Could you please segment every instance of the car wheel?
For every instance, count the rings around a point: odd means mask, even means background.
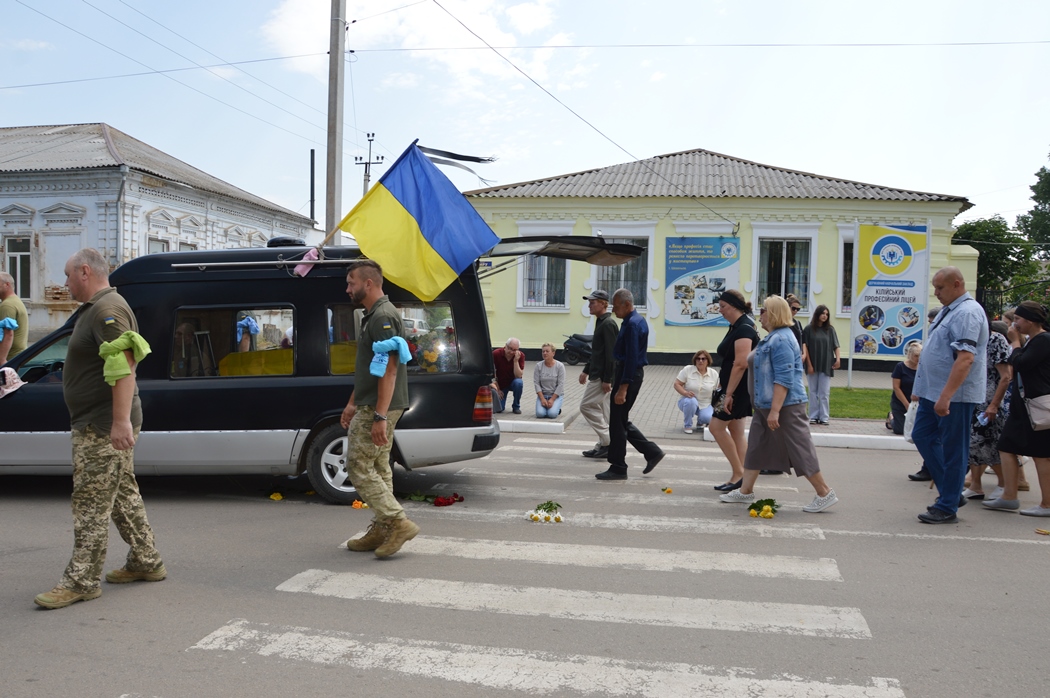
[[[574,366],[580,363],[581,359],[581,355],[574,351],[566,350],[564,357],[565,363]]]
[[[314,489],[327,501],[338,504],[348,504],[357,499],[357,493],[348,476],[346,469],[347,431],[337,423],[323,428],[311,442],[307,452],[307,475]]]

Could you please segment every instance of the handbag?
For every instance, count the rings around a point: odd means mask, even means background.
[[[905,417],[903,432],[903,436],[908,443],[914,443],[912,436],[918,405],[918,401],[911,401],[909,404]]]
[[[1030,424],[1034,431],[1041,431],[1050,429],[1050,394],[1034,398],[1025,397],[1023,383],[1019,371],[1017,375],[1019,392],[1025,404]]]
[[[712,398],[711,405],[714,412],[725,412],[725,399],[726,395],[725,391],[721,386],[712,392]]]

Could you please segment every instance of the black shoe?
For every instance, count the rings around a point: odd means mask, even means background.
[[[582,452],[582,455],[589,458],[603,458],[607,457],[608,451],[608,446],[605,447],[601,447]]]
[[[829,421],[825,420],[820,420],[816,423],[821,426],[829,426]]]
[[[918,482],[921,481],[928,481],[932,480],[932,477],[928,471],[924,469],[922,469],[916,473],[908,475],[909,480]]]
[[[596,474],[595,478],[599,480],[627,480],[627,472],[616,471],[611,468],[606,471]]]
[[[929,524],[945,524],[958,522],[957,516],[952,513],[944,512],[943,510],[932,507],[925,513],[917,515],[921,522]]]
[[[967,500],[965,496],[960,496],[960,498],[958,506],[959,507],[965,506],[967,504]]]
[[[727,492],[735,490],[740,488],[742,484],[742,479],[734,482],[727,483],[713,487],[716,491]]]
[[[814,425],[818,424],[818,420],[814,419],[811,419],[809,423],[811,424],[809,425]]]
[[[777,470],[768,469],[764,469],[760,471],[760,475],[779,475],[783,473],[783,471]]]
[[[520,408],[516,407],[512,409],[512,412],[515,414],[521,414],[522,412]]]
[[[665,456],[665,453],[661,451],[657,456],[651,459],[647,459],[647,464],[644,470],[643,469],[643,474],[647,474],[652,471]]]

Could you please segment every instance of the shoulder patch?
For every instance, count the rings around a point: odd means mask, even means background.
[[[389,321],[385,321],[382,325],[382,329],[387,330],[388,330],[392,329],[392,325]]]
[[[114,324],[116,321],[114,317],[110,316],[110,317],[105,317],[103,321],[105,325]]]

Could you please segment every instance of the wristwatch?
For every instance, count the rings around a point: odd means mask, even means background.
[[[381,415],[377,413],[376,412],[373,416],[373,422],[387,421],[388,417],[384,415]]]

